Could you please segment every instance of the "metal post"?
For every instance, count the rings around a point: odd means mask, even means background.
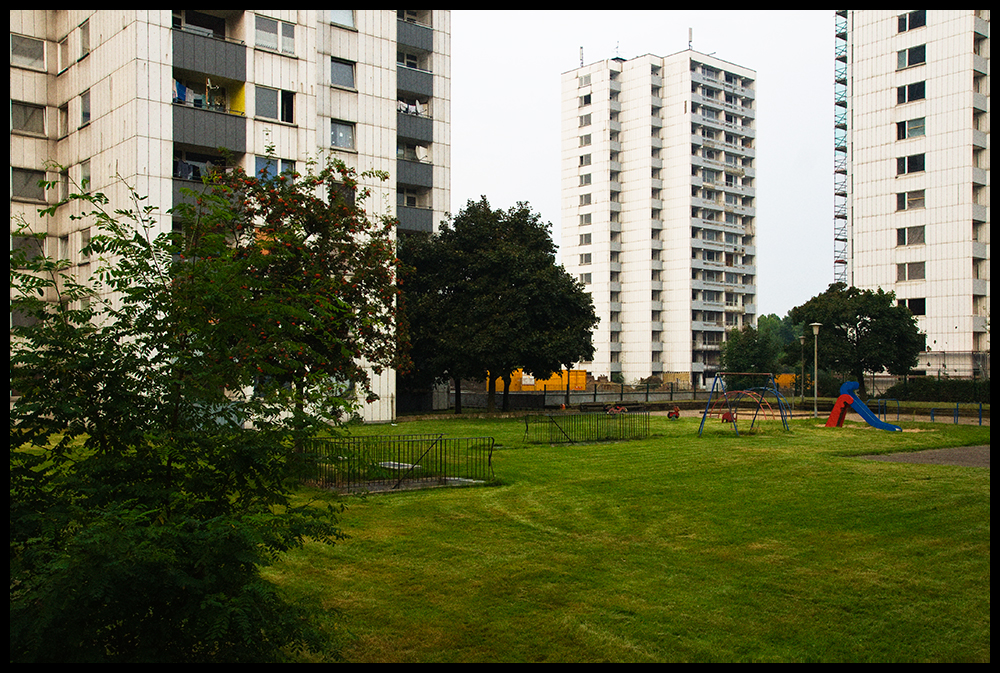
[[[805,335],[800,335],[799,339],[800,341],[800,360],[801,366],[800,389],[800,395],[801,401],[800,403],[804,405],[805,386],[804,371],[804,343],[806,338]]]
[[[812,327],[814,336],[814,418],[818,418],[817,406],[818,390],[818,336],[821,325],[822,324],[817,322],[810,325]]]

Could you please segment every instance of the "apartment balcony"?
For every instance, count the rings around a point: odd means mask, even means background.
[[[433,187],[433,164],[426,162],[397,159],[396,179],[397,184],[428,188]]]
[[[236,153],[246,153],[247,121],[244,115],[228,111],[197,107],[186,104],[178,103],[173,106],[173,123],[172,136],[174,142],[214,150],[220,146]]]
[[[409,47],[424,52],[433,52],[433,29],[429,26],[418,23],[400,19],[397,22],[397,43],[401,46]]]
[[[691,305],[691,309],[697,311],[708,311],[719,312],[723,311],[723,304],[719,301],[712,301],[692,300]]]
[[[717,320],[712,321],[696,320],[692,320],[692,330],[698,332],[722,332],[725,328],[724,320],[721,317]]]
[[[398,229],[413,232],[424,232],[429,233],[433,232],[433,210],[426,208],[403,206],[397,206],[396,216],[399,222]]]
[[[419,143],[428,143],[433,141],[433,120],[426,116],[412,114],[401,111],[397,113],[397,137],[401,139],[406,139],[415,141]]]
[[[231,80],[245,82],[247,78],[246,61],[246,45],[241,42],[221,38],[199,32],[183,29],[172,29],[173,67],[203,74],[208,76],[225,78]]]
[[[397,63],[397,90],[401,92],[411,93],[417,96],[433,96],[433,74],[428,71],[403,65]]]

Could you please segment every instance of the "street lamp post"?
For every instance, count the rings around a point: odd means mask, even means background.
[[[818,418],[817,406],[818,390],[818,336],[821,325],[822,324],[817,322],[809,325],[812,327],[814,336],[814,418]]]
[[[801,366],[800,387],[800,393],[801,401],[800,403],[804,405],[805,386],[804,371],[804,343],[806,339],[805,334],[799,336],[800,346],[800,362]]]

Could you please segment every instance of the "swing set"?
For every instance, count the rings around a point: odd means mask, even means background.
[[[712,390],[703,415],[698,434],[702,435],[706,419],[710,417],[718,418],[724,423],[730,423],[738,437],[740,433],[739,426],[741,419],[744,424],[749,420],[749,426],[746,431],[759,430],[763,421],[775,419],[774,407],[778,409],[784,430],[789,431],[790,406],[778,390],[773,373],[763,373],[717,372],[714,378]],[[733,391],[728,390],[725,381],[724,376],[767,377],[765,386]],[[768,401],[768,396],[774,397],[774,406]]]

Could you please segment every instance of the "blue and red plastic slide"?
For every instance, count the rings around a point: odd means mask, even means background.
[[[849,381],[843,384],[840,389],[840,394],[826,423],[826,427],[842,427],[848,406],[871,426],[885,431],[901,431],[902,429],[898,426],[887,423],[879,419],[855,393],[859,386],[858,382]]]

